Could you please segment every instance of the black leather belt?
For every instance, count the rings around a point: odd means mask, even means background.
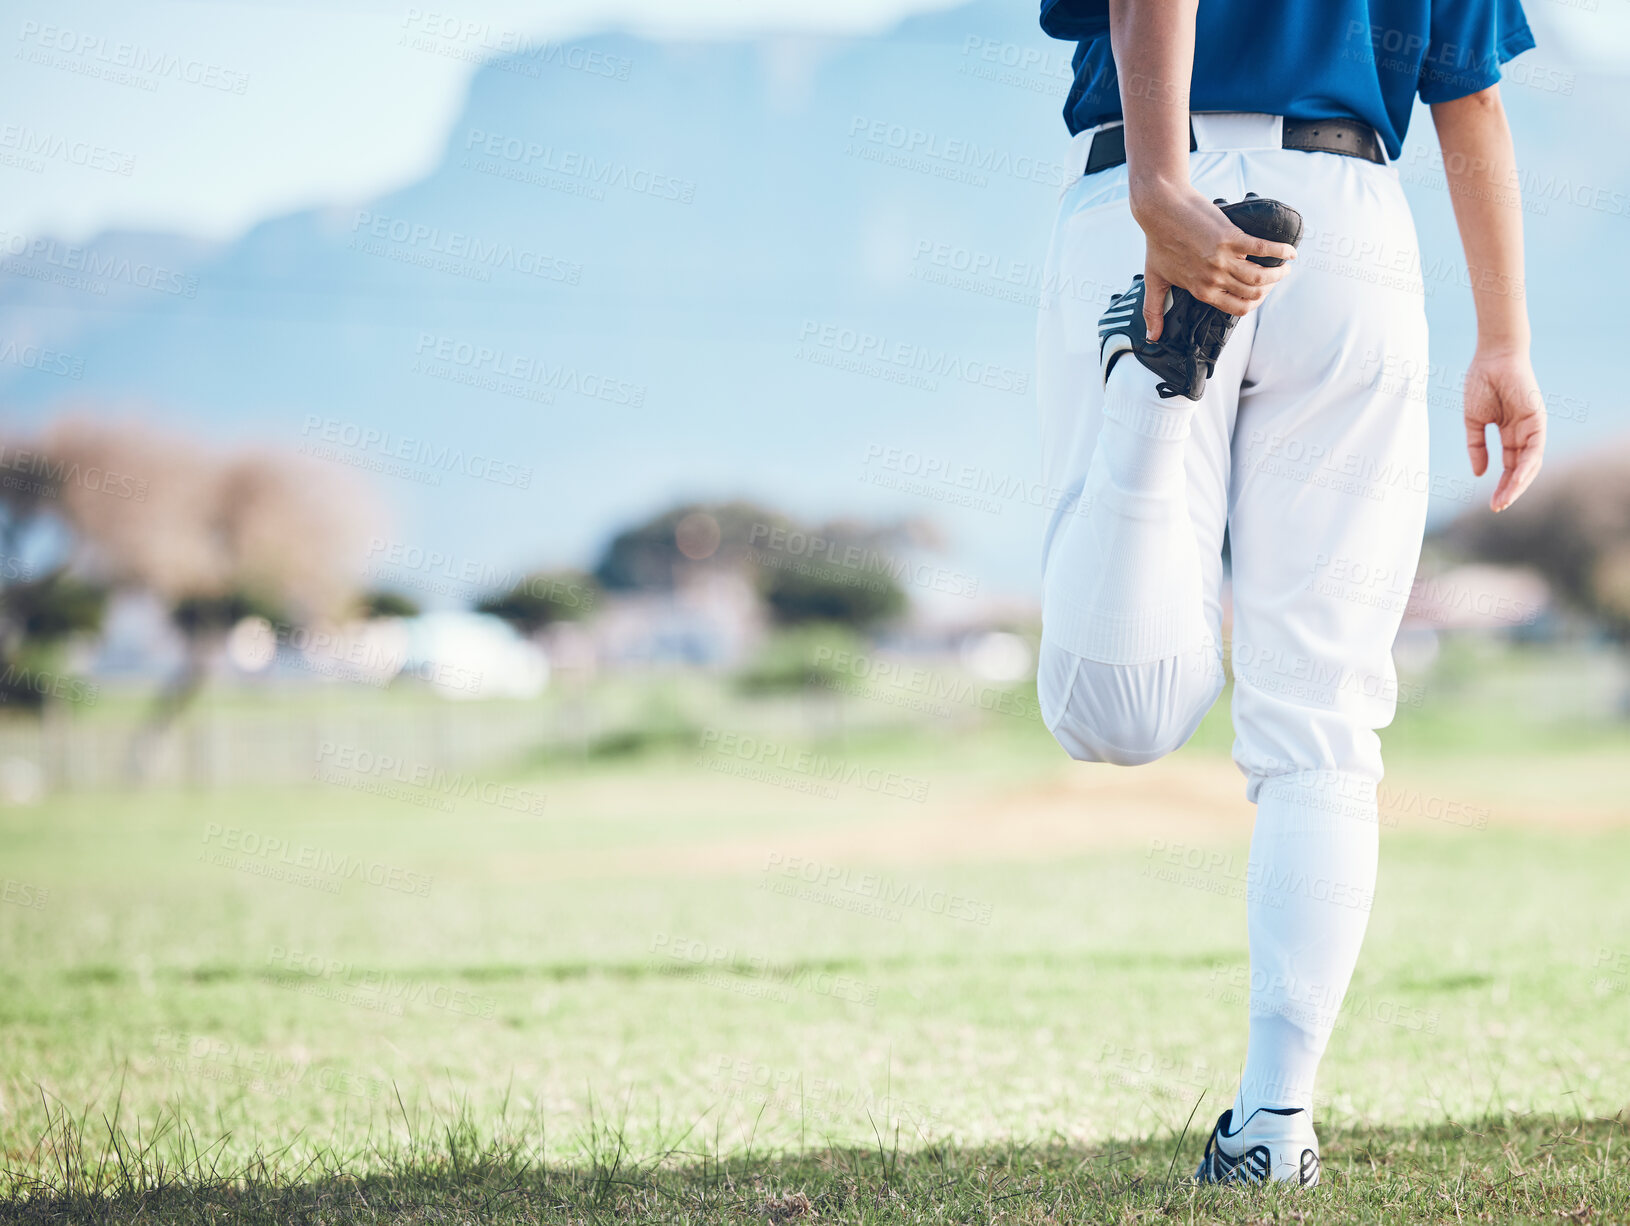
[[[1331,153],[1360,158],[1379,164],[1387,164],[1384,147],[1379,135],[1371,125],[1355,119],[1333,118],[1316,120],[1284,119],[1282,126],[1282,148]],[[1085,173],[1091,174],[1126,163],[1125,132],[1123,124],[1096,132],[1089,150]],[[1192,122],[1190,128],[1190,152],[1198,149]]]

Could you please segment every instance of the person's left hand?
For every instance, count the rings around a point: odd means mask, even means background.
[[[1495,513],[1507,509],[1527,489],[1541,468],[1546,434],[1546,410],[1526,350],[1486,350],[1479,348],[1468,369],[1464,386],[1464,410],[1468,450],[1474,475],[1482,476],[1490,462],[1485,430],[1491,425],[1498,427],[1503,457],[1503,471],[1490,503]]]

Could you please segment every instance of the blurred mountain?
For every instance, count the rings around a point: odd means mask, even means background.
[[[661,44],[614,33],[580,41],[573,56],[522,51],[478,70],[435,172],[384,196],[271,219],[230,244],[207,246],[178,235],[113,233],[76,248],[39,236],[0,236],[0,381],[9,417],[28,424],[84,401],[104,412],[145,412],[211,436],[266,438],[369,473],[398,516],[380,556],[438,558],[467,573],[516,565],[585,563],[617,527],[685,497],[745,496],[805,515],[930,513],[947,525],[953,563],[981,577],[983,592],[1031,592],[1040,530],[1031,380],[1034,304],[1067,141],[1060,114],[1070,48],[1041,36],[1030,7],[983,1],[863,40],[784,38]],[[1552,435],[1564,451],[1627,423],[1604,346],[1578,346],[1562,364],[1544,348],[1579,299],[1582,268],[1612,283],[1627,270],[1624,217],[1569,190],[1528,217],[1542,381],[1581,406]],[[1624,163],[1591,152],[1624,143],[1617,79],[1568,70],[1566,94],[1553,73],[1507,91],[1519,141],[1535,174],[1628,194]],[[1433,291],[1434,357],[1452,367],[1470,352],[1469,294],[1447,282]],[[1428,250],[1455,251],[1446,197],[1423,177],[1411,188]],[[1436,462],[1462,473],[1455,412],[1433,401]],[[1567,325],[1570,337],[1608,326],[1593,312]],[[1431,137],[1421,113],[1410,147]]]

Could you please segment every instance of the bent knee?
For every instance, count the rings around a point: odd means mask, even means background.
[[[1076,760],[1126,766],[1138,766],[1151,763],[1181,747],[1193,733],[1191,728],[1176,736],[1164,727],[1141,728],[1124,725],[1105,727],[1095,721],[1067,715],[1048,727],[1057,742]]]
[[[1208,656],[1181,657],[1138,665],[1108,665],[1059,652],[1050,660],[1044,643],[1042,666],[1038,673],[1038,696],[1045,724],[1059,744],[1076,760],[1130,766],[1149,764],[1187,743],[1222,689],[1223,677],[1219,660],[1207,666]]]

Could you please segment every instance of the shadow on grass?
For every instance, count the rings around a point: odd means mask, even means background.
[[[910,1149],[881,1136],[873,1149],[831,1148],[710,1153],[688,1135],[658,1154],[635,1156],[618,1127],[596,1120],[580,1135],[577,1161],[543,1163],[533,1133],[483,1137],[468,1117],[439,1124],[433,1132],[344,1155],[323,1152],[295,1162],[286,1148],[225,1170],[219,1158],[229,1137],[203,1148],[176,1118],[134,1137],[104,1119],[102,1143],[92,1146],[85,1122],[63,1114],[29,1152],[8,1152],[0,1219],[24,1222],[262,1223],[647,1222],[1043,1223],[1178,1220],[1189,1222],[1624,1222],[1630,1214],[1630,1145],[1624,1117],[1582,1120],[1529,1114],[1411,1128],[1371,1127],[1324,1131],[1321,1188],[1200,1188],[1189,1181],[1205,1129],[1197,1117],[1189,1132],[1085,1147],[1056,1140],[981,1146],[927,1145]]]

